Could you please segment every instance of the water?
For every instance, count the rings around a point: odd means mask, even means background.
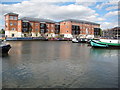
[[[2,62],[2,87],[5,88],[117,88],[118,86],[118,51],[120,50],[114,49],[94,49],[90,47],[87,46],[87,44],[73,43],[65,41],[57,42],[59,41],[15,41],[17,42],[11,41],[13,42],[9,42],[12,46],[8,56],[3,57]]]

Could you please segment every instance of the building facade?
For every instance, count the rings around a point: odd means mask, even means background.
[[[18,14],[13,13],[9,13],[5,15],[5,36],[8,37],[38,37],[43,36],[54,37],[59,34],[59,30],[61,30],[57,27],[60,26],[55,22],[51,20],[46,19],[34,18],[26,17],[19,19],[18,18]]]
[[[120,27],[114,27],[114,28],[103,30],[103,32],[102,32],[104,37],[111,38],[120,38]]]
[[[100,24],[95,23],[86,21],[79,20],[69,19],[67,20],[61,21],[60,24],[60,34],[62,34],[66,37],[73,37],[74,35],[78,35],[82,37],[87,37],[85,38],[89,37],[87,38],[91,37],[89,38],[94,38],[94,36],[98,35],[101,33],[97,33],[95,32],[100,32]]]
[[[58,22],[57,22],[47,19],[34,18],[26,17],[18,19],[18,14],[12,13],[7,13],[9,14],[5,14],[5,36],[8,37],[38,37],[42,36],[47,37],[55,37],[59,35],[64,36],[62,37],[73,38],[71,37],[78,35],[76,36],[92,37],[92,38],[96,35],[98,35],[97,31],[98,33],[100,29],[100,24],[95,23],[86,21],[70,19]]]

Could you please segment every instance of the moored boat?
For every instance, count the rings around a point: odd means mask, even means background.
[[[99,40],[91,40],[90,44],[91,44],[92,47],[105,48],[120,48],[120,41],[116,39],[115,40],[113,39],[101,39]]]
[[[72,41],[74,43],[79,43],[79,41],[75,38],[73,38]]]
[[[10,44],[1,43],[0,46],[0,50],[1,54],[0,52],[1,55],[8,54],[9,50],[10,50],[11,46]]]

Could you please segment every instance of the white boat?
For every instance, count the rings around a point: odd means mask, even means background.
[[[78,43],[79,41],[75,38],[73,38],[72,41],[74,43]]]
[[[116,39],[102,39],[98,40],[91,40],[90,45],[91,43],[92,48],[93,47],[104,48],[102,47],[107,48],[120,48],[120,40]]]

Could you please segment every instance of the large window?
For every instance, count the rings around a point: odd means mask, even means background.
[[[10,20],[17,20],[17,16],[10,16]]]
[[[12,28],[13,31],[17,29],[16,28]]]
[[[33,26],[33,23],[30,23],[31,26]]]
[[[14,23],[15,27],[17,24],[15,21]]]
[[[55,34],[59,34],[60,32],[60,25],[55,25]]]
[[[38,31],[38,28],[34,29],[37,31]]]
[[[23,28],[22,31],[24,32],[28,32],[28,28]]]
[[[35,25],[38,26],[40,24],[36,23]]]
[[[42,29],[40,31],[41,33],[45,33],[43,32],[46,30]]]
[[[10,22],[10,26],[14,25],[12,24],[14,23]]]
[[[15,16],[12,17],[14,18],[12,19],[17,20],[17,17]]]
[[[80,27],[77,25],[72,25],[72,33],[73,35],[77,35],[80,34]]]
[[[10,16],[10,20],[13,20],[13,16]]]

